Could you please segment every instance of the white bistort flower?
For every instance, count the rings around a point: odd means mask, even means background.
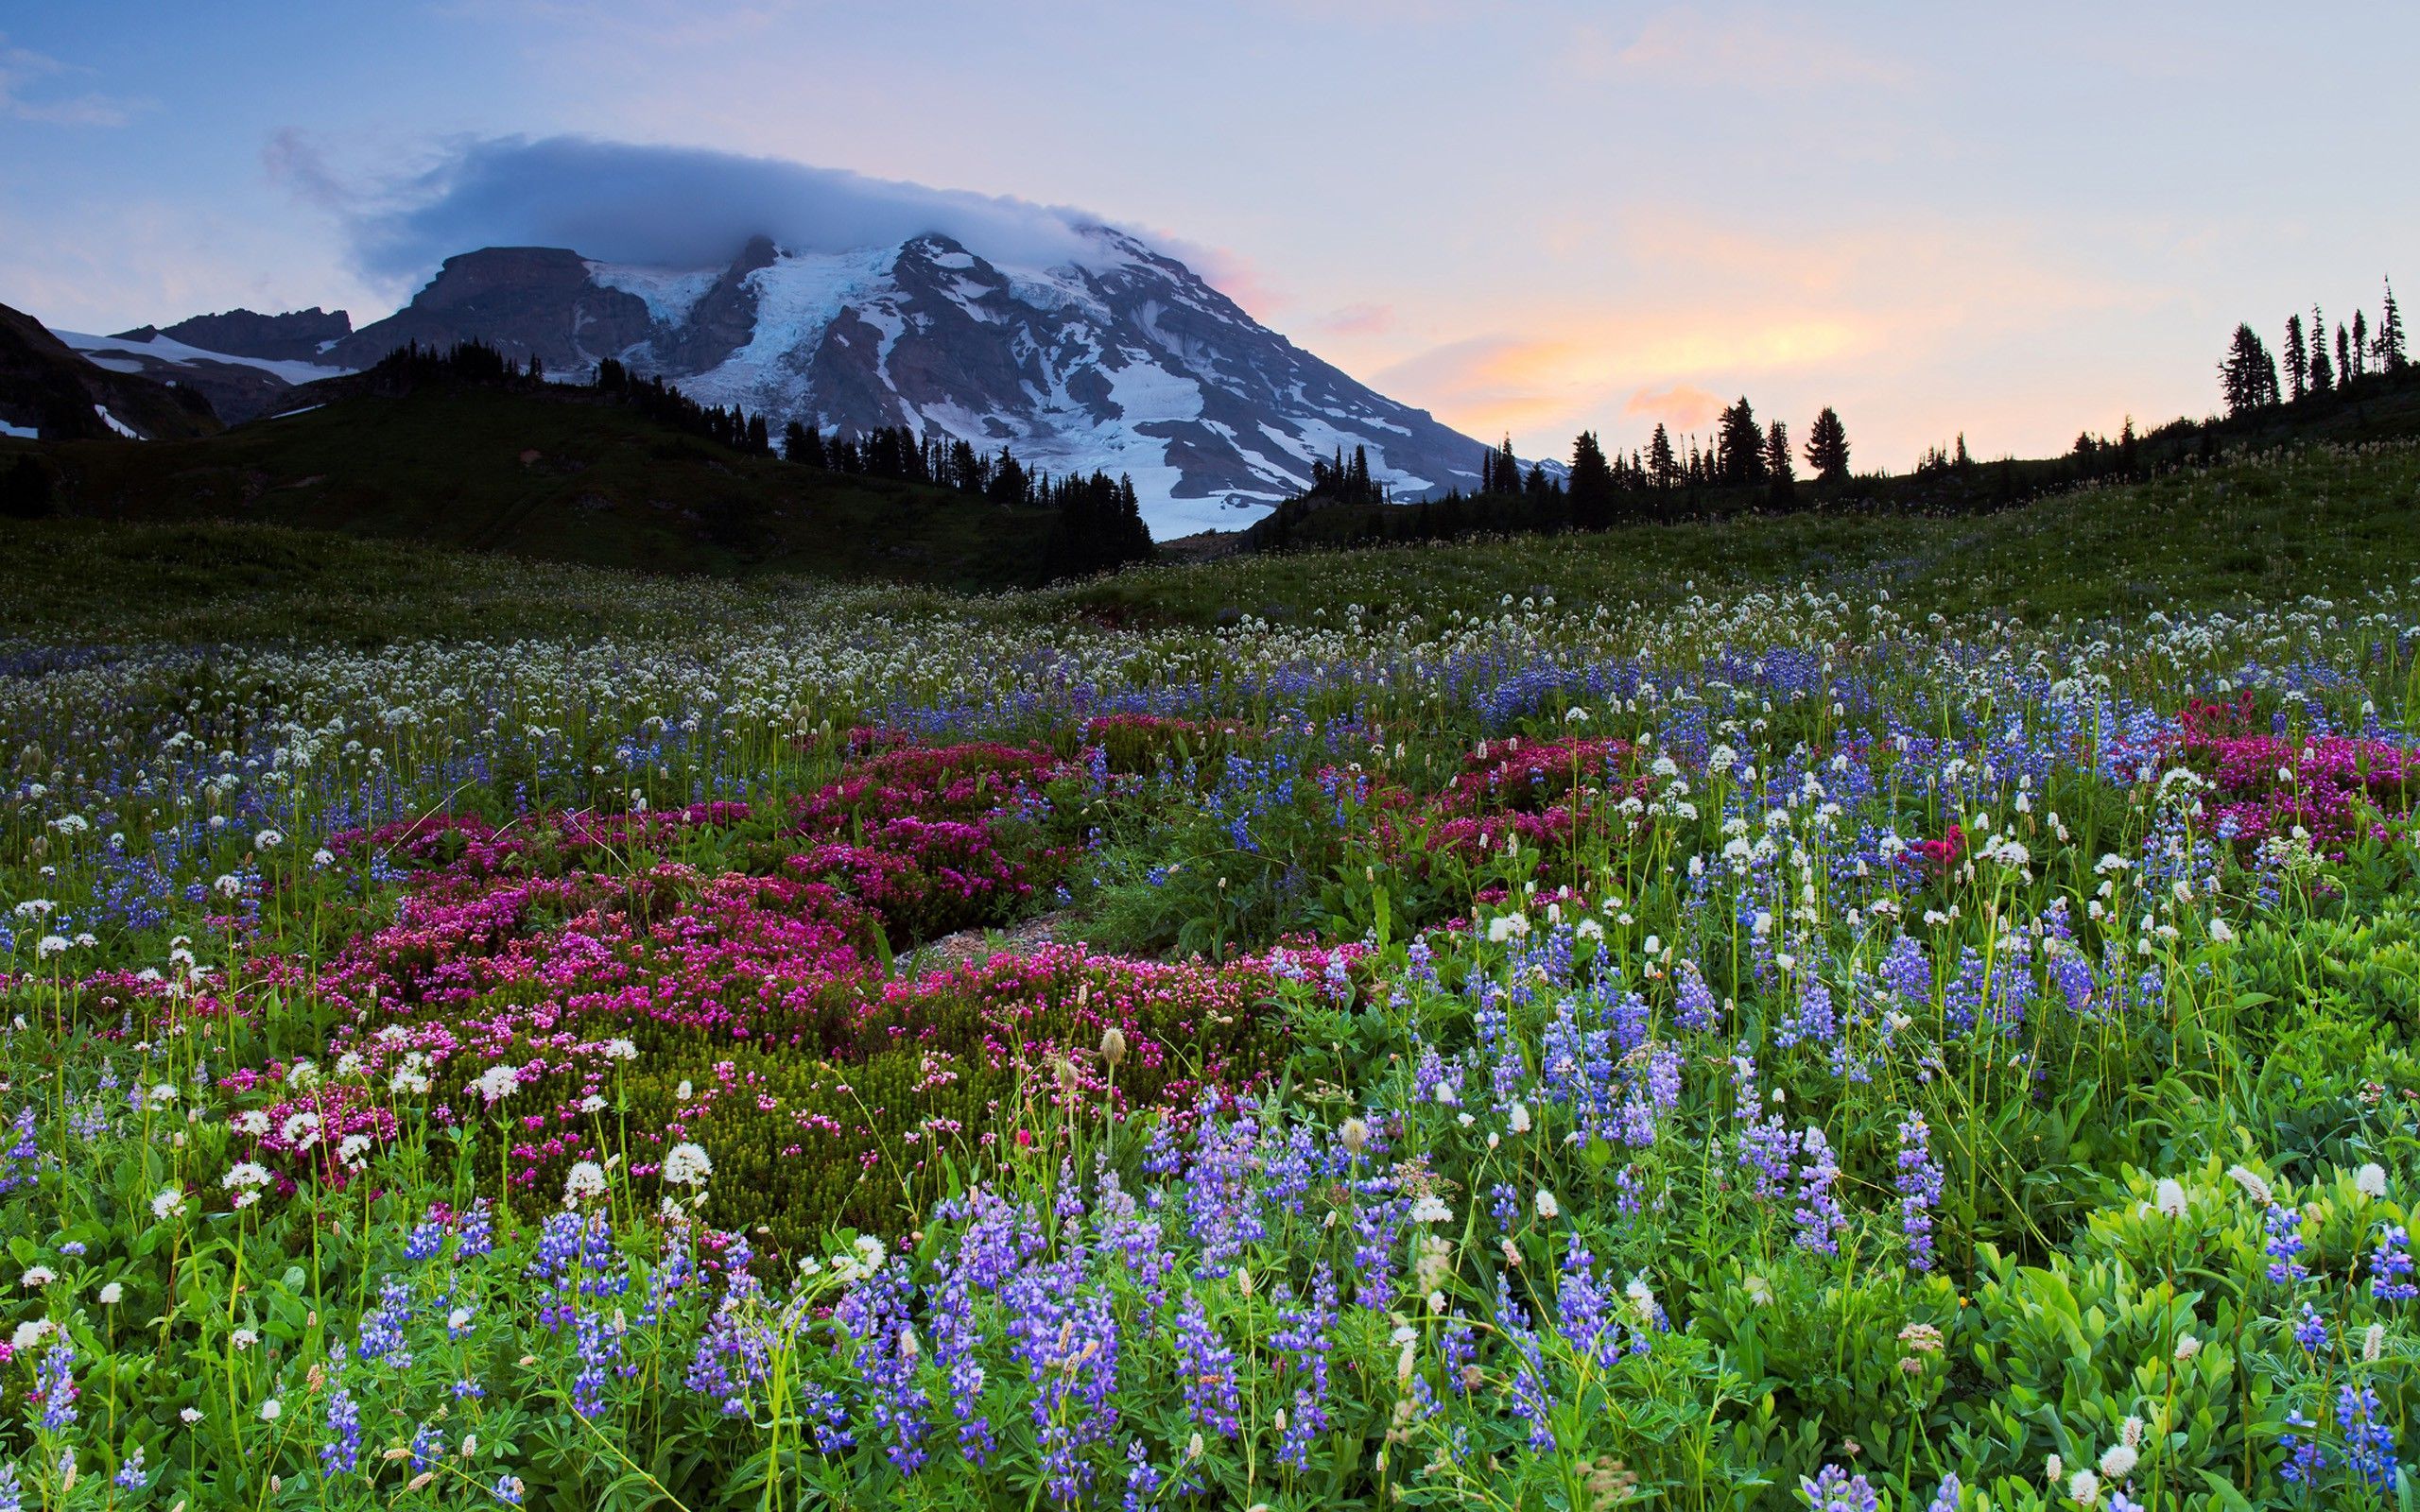
[[[662,1180],[673,1185],[703,1187],[712,1174],[712,1163],[705,1150],[697,1143],[684,1142],[674,1146],[666,1156],[662,1168]]]
[[[566,1174],[563,1197],[565,1207],[575,1207],[584,1202],[601,1197],[607,1193],[607,1183],[603,1168],[595,1161],[581,1160],[574,1164]]]

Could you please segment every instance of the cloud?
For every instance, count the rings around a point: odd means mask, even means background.
[[[1797,23],[1756,12],[1716,19],[1685,6],[1651,15],[1626,42],[1617,43],[1593,23],[1578,28],[1565,55],[1570,66],[1586,77],[1651,76],[1656,82],[1700,86],[1783,88],[1844,84],[1893,88],[1910,81],[1903,65],[1857,49]]]
[[[43,54],[8,44],[5,34],[0,34],[0,117],[55,125],[121,127],[148,107],[147,102],[89,92],[63,95],[49,95],[45,86],[62,77],[86,72]]]
[[[752,235],[766,235],[791,251],[834,251],[890,245],[925,233],[947,234],[992,261],[1046,266],[1099,259],[1103,249],[1082,232],[1105,221],[1081,210],[878,179],[788,161],[688,147],[627,144],[582,136],[479,138],[452,142],[428,169],[396,179],[352,180],[331,169],[299,134],[287,132],[271,141],[267,164],[297,196],[337,215],[364,273],[389,280],[426,274],[447,256],[484,246],[559,245],[605,261],[672,266],[704,266],[729,260]]]
[[[1328,333],[1340,335],[1378,335],[1392,329],[1397,315],[1392,305],[1384,303],[1357,303],[1335,310],[1318,322],[1319,328]]]
[[[1725,408],[1726,401],[1703,389],[1683,383],[1657,392],[1643,388],[1633,394],[1623,408],[1626,415],[1647,416],[1685,432],[1707,426]]]

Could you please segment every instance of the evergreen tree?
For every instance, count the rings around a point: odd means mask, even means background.
[[[1032,479],[1004,445],[998,457],[991,466],[984,494],[989,500],[1008,507],[1024,507],[1031,502]]]
[[[2240,323],[2236,331],[2227,357],[2221,365],[2222,393],[2230,416],[2239,416],[2276,402],[2277,381],[2275,363],[2249,323]]]
[[[1724,484],[1744,487],[1764,481],[1766,474],[1763,452],[1766,437],[1744,395],[1721,414],[1718,437],[1719,452],[1719,475]]]
[[[1810,470],[1824,483],[1843,482],[1849,475],[1850,449],[1843,423],[1833,408],[1827,405],[1819,414],[1811,427],[1804,454]]]
[[[1763,449],[1763,460],[1767,474],[1770,498],[1776,507],[1787,507],[1794,497],[1795,470],[1789,442],[1784,423],[1776,419],[1767,428]]]
[[[1971,469],[1972,461],[1963,433],[1961,431],[1956,435],[1953,466],[1960,471]]]
[[[2334,388],[2334,374],[2329,356],[2325,322],[2320,308],[2314,305],[2310,332],[2310,389],[2313,394],[2325,395]]]
[[[1665,423],[1658,421],[1649,442],[1647,466],[1654,487],[1668,490],[1676,487],[1680,481],[1680,468]]]
[[[1576,529],[1601,530],[1613,522],[1616,478],[1594,432],[1582,431],[1575,440],[1567,491],[1571,521]]]
[[[1518,495],[1523,490],[1523,474],[1508,434],[1504,438],[1496,457],[1493,479],[1495,492],[1506,495]]]
[[[2369,354],[2369,339],[2365,313],[2357,309],[2351,327],[2350,369],[2353,378],[2358,379],[2365,375]]]
[[[2349,384],[2358,372],[2358,367],[2353,358],[2348,331],[2341,320],[2336,327],[2336,376],[2340,387]]]
[[[2391,375],[2399,373],[2406,364],[2405,335],[2390,282],[2386,286],[2377,343],[2379,369]]]
[[[2289,316],[2282,354],[2292,401],[2301,401],[2308,390],[2309,362],[2300,317],[2296,314]]]
[[[1058,513],[1045,545],[1045,574],[1049,579],[1087,576],[1148,558],[1154,553],[1148,531],[1140,519],[1138,499],[1129,475],[1114,481],[1098,471],[1086,478],[1065,477],[1049,490]]]

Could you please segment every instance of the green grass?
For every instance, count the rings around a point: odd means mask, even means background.
[[[1079,584],[976,601],[935,593],[960,612],[1043,619],[1074,614],[1113,625],[1219,625],[1245,617],[1302,623],[1357,603],[1374,614],[1487,612],[1506,597],[1553,597],[1565,608],[1664,606],[1721,588],[1782,585],[1875,594],[1949,615],[2003,614],[2033,621],[2276,602],[2420,576],[2420,444],[2312,445],[2060,496],[1994,514],[1947,517],[1820,513],[1617,529],[1604,534],[1388,547],[1161,565]],[[622,633],[735,615],[811,585],[797,558],[775,559],[741,577],[675,577],[629,570],[628,560],[575,567],[275,525],[194,520],[180,523],[55,521],[0,526],[0,631],[58,641],[306,639],[365,644],[409,638]],[[932,514],[989,507],[947,499]]]
[[[1939,612],[2092,617],[2145,609],[2270,602],[2420,574],[2420,447],[2408,443],[2311,447],[2174,472],[2148,482],[2086,490],[1993,514],[1971,516],[1812,513],[1622,528],[1603,533],[1257,557],[1149,569],[1039,596],[1103,615],[1207,624],[1247,616],[1284,622],[1357,602],[1375,618],[1405,612],[1478,611],[1512,597],[1553,595],[1564,607],[1670,603],[1714,588],[1756,584],[1888,593]]]

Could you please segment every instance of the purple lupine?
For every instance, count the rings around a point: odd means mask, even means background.
[[[2394,1488],[2398,1469],[2394,1425],[2381,1420],[2382,1405],[2376,1388],[2343,1383],[2338,1390],[2338,1427],[2343,1438],[2346,1468],[2360,1475],[2372,1491],[2383,1493]]]
[[[1810,978],[1805,986],[1796,1013],[1785,1018],[1775,1027],[1774,1043],[1785,1050],[1804,1042],[1825,1048],[1835,1045],[1840,1036],[1840,1021],[1830,988],[1818,978]]]
[[[1799,1169],[1801,1180],[1798,1202],[1794,1213],[1799,1246],[1825,1255],[1838,1255],[1839,1238],[1848,1225],[1833,1187],[1841,1173],[1820,1126],[1809,1125],[1799,1138],[1806,1160]]]
[[[1439,1339],[1439,1345],[1449,1388],[1459,1395],[1468,1394],[1478,1355],[1477,1328],[1459,1307],[1448,1315]]]
[[[469,1211],[462,1214],[456,1249],[457,1258],[462,1260],[475,1259],[488,1253],[493,1248],[493,1212],[488,1199],[483,1197],[476,1200]]]
[[[434,1423],[424,1422],[417,1428],[409,1445],[410,1462],[414,1470],[422,1470],[433,1468],[444,1453],[444,1442],[442,1434]]]
[[[1230,1274],[1247,1244],[1266,1237],[1255,1177],[1260,1157],[1257,1124],[1246,1116],[1223,1126],[1206,1117],[1198,1131],[1195,1157],[1182,1184],[1189,1235],[1201,1246],[1200,1275],[1214,1279]]]
[[[37,1129],[37,1112],[34,1106],[28,1105],[19,1110],[13,1121],[15,1141],[6,1152],[7,1166],[0,1169],[0,1194],[12,1192],[36,1180],[40,1170],[40,1151]],[[31,1167],[21,1172],[18,1168],[22,1162]]]
[[[902,1476],[913,1474],[928,1457],[923,1443],[928,1403],[918,1377],[919,1358],[909,1335],[908,1263],[904,1259],[894,1259],[850,1288],[834,1310],[833,1319],[855,1343],[856,1371],[863,1384],[863,1400],[874,1427],[889,1437],[886,1455]]]
[[[608,1368],[620,1360],[622,1332],[599,1308],[579,1309],[574,1316],[577,1357],[579,1367],[574,1376],[573,1412],[583,1418],[592,1418],[602,1411],[602,1391]]]
[[[1582,1243],[1573,1241],[1557,1279],[1557,1329],[1575,1350],[1601,1367],[1610,1368],[1622,1357],[1621,1332],[1616,1300],[1596,1277],[1594,1258]]]
[[[942,1220],[967,1219],[956,1254],[945,1263],[938,1280],[926,1289],[927,1310],[935,1334],[934,1361],[943,1373],[958,1423],[959,1451],[974,1464],[981,1466],[996,1446],[989,1419],[980,1407],[988,1377],[977,1354],[980,1340],[973,1303],[977,1295],[994,1291],[1044,1245],[1043,1237],[1033,1214],[979,1187],[962,1201],[945,1202],[936,1213]]]
[[[1692,961],[1683,961],[1678,968],[1679,983],[1676,993],[1677,1025],[1685,1032],[1707,1032],[1717,1028],[1719,1022],[1719,1010],[1713,994],[1698,966]]]
[[[40,1383],[31,1396],[42,1403],[41,1427],[46,1432],[56,1434],[78,1420],[78,1410],[74,1403],[79,1392],[71,1373],[75,1358],[73,1342],[63,1328],[53,1329],[53,1343],[43,1357],[39,1370]]]
[[[1528,1441],[1532,1450],[1541,1453],[1553,1452],[1556,1443],[1550,1420],[1554,1403],[1547,1388],[1542,1352],[1525,1311],[1512,1297],[1508,1274],[1498,1271],[1496,1302],[1497,1325],[1504,1338],[1512,1346],[1518,1362],[1512,1379],[1512,1410],[1529,1424]]]
[[[2284,1422],[2290,1431],[2279,1435],[2279,1447],[2287,1452],[2287,1461],[2279,1469],[2280,1477],[2291,1485],[2312,1485],[2325,1470],[2327,1464],[2325,1448],[2314,1431],[2319,1426],[2297,1408],[2288,1413]]]
[[[1393,1257],[1402,1246],[1404,1228],[1409,1206],[1409,1198],[1377,1196],[1367,1191],[1355,1209],[1354,1236],[1355,1301],[1360,1306],[1382,1310],[1392,1300],[1395,1283]],[[1392,1177],[1360,1183],[1364,1188],[1380,1189],[1393,1186]]]
[[[1801,1478],[1800,1491],[1811,1512],[1878,1512],[1878,1494],[1862,1474],[1852,1476],[1836,1466],[1824,1465],[1815,1478]]]
[[[391,1276],[381,1283],[378,1305],[364,1316],[360,1328],[358,1357],[366,1361],[383,1364],[398,1372],[409,1370],[413,1358],[405,1332],[412,1314],[412,1290],[408,1281]]]
[[[1880,978],[1894,992],[1910,1014],[1929,1005],[1933,990],[1933,968],[1922,943],[1913,936],[1902,934],[1893,940],[1879,968]]]
[[[1125,1512],[1141,1512],[1151,1503],[1164,1479],[1163,1473],[1150,1461],[1145,1443],[1138,1437],[1130,1440],[1127,1454],[1128,1467],[1123,1505]]]
[[[1240,1396],[1236,1374],[1236,1352],[1226,1344],[1197,1296],[1188,1296],[1176,1319],[1174,1338],[1181,1395],[1197,1423],[1224,1438],[1234,1439],[1239,1431]]]
[[[331,1397],[326,1416],[326,1428],[330,1436],[320,1448],[323,1478],[351,1473],[357,1468],[360,1444],[360,1412],[349,1390],[339,1385]]]
[[[2263,1218],[2268,1236],[2264,1248],[2271,1261],[2267,1274],[2272,1283],[2295,1284],[2306,1279],[2309,1273],[2299,1258],[2306,1246],[2301,1235],[2302,1216],[2298,1211],[2273,1202]]]
[[[1026,1366],[1032,1388],[1031,1414],[1048,1493],[1061,1501],[1072,1501],[1091,1486],[1095,1472],[1083,1451],[1115,1435],[1119,1418],[1114,1402],[1119,1358],[1119,1335],[1111,1298],[1098,1287],[1087,1287],[1081,1251],[1064,1259],[1027,1266],[1001,1290],[1012,1354]]]
[[[1763,1117],[1754,1059],[1743,1052],[1732,1057],[1737,1116],[1738,1122],[1739,1165],[1754,1172],[1750,1194],[1759,1202],[1778,1199],[1788,1189],[1796,1142],[1789,1134],[1779,1116]]]
[[[2293,1326],[2292,1332],[2298,1346],[2310,1354],[2317,1355],[2325,1352],[2328,1347],[2328,1332],[2326,1321],[2318,1314],[2310,1302],[2307,1299],[2301,1303],[2301,1315]]]
[[[447,1232],[447,1224],[433,1210],[410,1229],[405,1247],[405,1258],[416,1263],[424,1263],[434,1258],[441,1251]]]
[[[1270,1344],[1309,1378],[1306,1383],[1298,1389],[1279,1458],[1298,1469],[1307,1469],[1309,1442],[1326,1427],[1326,1403],[1329,1387],[1329,1355],[1333,1348],[1332,1332],[1338,1319],[1338,1291],[1333,1268],[1323,1263],[1314,1269],[1311,1296],[1305,1306],[1293,1306],[1291,1290],[1282,1283],[1273,1294],[1281,1327],[1270,1335]]]
[[[2373,1296],[2382,1301],[2408,1301],[2420,1295],[2420,1290],[2410,1280],[2414,1268],[2406,1229],[2402,1225],[2384,1225],[2381,1229],[2370,1259]]]
[[[1909,1268],[1923,1273],[1932,1269],[1934,1249],[1932,1206],[1940,1200],[1945,1180],[1943,1169],[1930,1156],[1927,1125],[1920,1114],[1911,1111],[1899,1125],[1896,1187],[1900,1196],[1903,1230],[1909,1246]]]

